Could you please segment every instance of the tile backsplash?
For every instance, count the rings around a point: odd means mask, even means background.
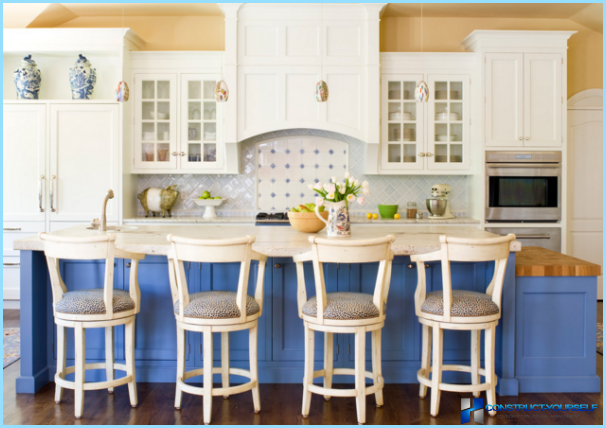
[[[261,211],[284,211],[291,206],[314,201],[314,192],[307,186],[318,181],[325,183],[332,177],[342,180],[346,170],[357,179],[369,181],[371,194],[367,198],[364,206],[354,203],[349,207],[353,215],[377,211],[377,204],[399,204],[401,212],[408,202],[416,202],[420,211],[425,211],[425,200],[429,195],[432,183],[447,183],[453,188],[450,197],[452,213],[458,216],[465,216],[467,208],[467,184],[465,176],[434,175],[430,176],[392,176],[364,175],[365,143],[352,137],[327,131],[304,129],[293,129],[273,132],[257,136],[242,142],[241,156],[242,174],[205,175],[197,174],[147,174],[138,176],[138,193],[149,187],[165,187],[176,183],[181,194],[172,211],[175,216],[201,216],[204,209],[197,206],[190,200],[198,197],[205,190],[209,190],[213,196],[220,196],[228,199],[216,211],[218,215],[251,215]],[[138,204],[138,215],[144,216],[143,208]]]

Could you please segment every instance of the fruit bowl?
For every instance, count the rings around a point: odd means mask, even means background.
[[[315,212],[288,212],[288,216],[291,226],[296,230],[303,233],[316,233],[322,230],[327,225],[320,220],[317,216]],[[328,218],[328,211],[326,210],[319,213],[326,221]]]
[[[228,199],[190,199],[198,205],[198,206],[205,207],[205,211],[203,217],[204,218],[216,218],[217,216],[215,212],[215,207],[220,205]]]

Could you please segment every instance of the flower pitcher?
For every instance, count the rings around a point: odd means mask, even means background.
[[[317,217],[327,225],[327,237],[343,237],[350,236],[350,224],[348,207],[346,201],[343,200],[338,202],[334,202],[324,201],[324,205],[328,211],[328,220],[326,220],[319,214],[319,206],[316,206],[315,210]]]

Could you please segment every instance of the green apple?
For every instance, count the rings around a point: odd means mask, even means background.
[[[209,191],[204,191],[201,196],[200,198],[203,199],[207,199],[211,198],[211,195]]]
[[[213,199],[223,199],[219,196],[217,196]]]

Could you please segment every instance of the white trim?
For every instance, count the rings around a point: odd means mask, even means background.
[[[569,98],[567,102],[568,110],[603,110],[603,89],[599,89],[588,89],[578,93]]]
[[[19,310],[20,308],[20,301],[18,300],[3,300],[3,308],[4,310],[11,309],[15,309]]]

